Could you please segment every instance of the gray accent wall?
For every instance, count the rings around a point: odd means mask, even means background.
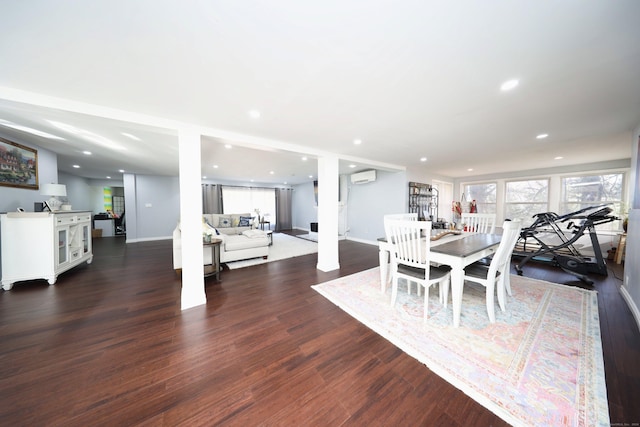
[[[318,213],[314,195],[314,186],[312,181],[309,182],[293,186],[292,205],[292,225],[294,229],[310,230],[310,222],[318,222]]]
[[[637,261],[640,260],[640,169],[640,136],[640,123],[632,135],[632,152],[631,173],[632,181],[629,188],[631,196],[630,200],[632,208],[629,212],[629,219],[627,235],[627,245],[625,255],[625,260],[623,284],[621,291],[627,302],[632,312],[639,327],[640,327],[640,263]]]
[[[387,214],[402,213],[407,212],[408,184],[405,172],[393,172],[377,171],[376,181],[364,184],[352,184],[348,180],[347,230],[346,238],[372,244],[377,244],[377,239],[384,236],[383,216]]]
[[[59,183],[65,185],[67,190],[67,203],[71,205],[73,210],[87,210],[96,213],[95,209],[93,209],[95,202],[94,188],[91,184],[91,180],[84,178],[71,175],[61,172],[59,175]],[[100,201],[102,201],[102,193],[100,193]]]
[[[179,178],[175,177],[140,175],[125,177],[125,196],[127,231],[127,242],[149,240],[170,239],[180,217],[180,201]]]
[[[22,207],[26,211],[34,211],[34,202],[42,202],[50,197],[40,195],[39,190],[0,186],[0,212],[5,212],[16,211],[18,207]],[[6,139],[37,150],[38,164],[38,180],[39,184],[48,183],[58,183],[58,177],[57,154],[42,148],[33,146],[22,141],[5,137]]]

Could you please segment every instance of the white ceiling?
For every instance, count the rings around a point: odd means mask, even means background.
[[[147,0],[74,2],[73,7],[53,0],[4,3],[0,17],[0,119],[54,134],[65,140],[46,139],[0,126],[0,136],[45,147],[58,153],[59,170],[89,178],[120,177],[117,169],[146,174],[177,175],[177,129],[192,125],[204,134],[202,173],[212,179],[299,183],[316,174],[315,157],[327,152],[340,155],[342,172],[370,167],[391,168],[398,166],[435,175],[458,177],[630,158],[632,129],[640,123],[640,2],[634,0],[480,1],[353,1],[191,2]],[[52,125],[48,120],[64,123],[94,134],[76,135]],[[521,84],[511,92],[500,92],[499,85],[510,78],[518,78]],[[116,150],[95,142],[96,135],[123,146]],[[131,141],[120,132],[135,134],[143,141]],[[248,116],[252,108],[262,112],[258,120]],[[548,139],[536,140],[539,133],[549,133]]]

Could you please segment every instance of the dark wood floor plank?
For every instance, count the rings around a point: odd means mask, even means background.
[[[95,239],[95,261],[62,274],[54,287],[43,281],[24,282],[0,294],[0,425],[57,425],[64,426],[115,425],[167,426],[254,425],[506,425],[503,421],[311,289],[311,285],[378,266],[378,247],[349,241],[340,242],[340,269],[332,272],[317,271],[315,254],[237,270],[223,270],[221,282],[206,279],[207,305],[180,312],[180,278],[172,269],[171,241],[145,242],[125,245],[120,238]],[[640,422],[640,409],[634,399],[640,391],[640,335],[632,315],[619,292],[622,269],[614,264],[608,277],[594,276],[599,306],[611,423]],[[524,275],[585,288],[575,277],[555,268],[529,262]]]

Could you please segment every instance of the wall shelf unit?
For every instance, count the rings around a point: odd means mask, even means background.
[[[418,219],[423,221],[425,220],[438,221],[438,192],[436,188],[428,184],[413,182],[409,182],[409,198],[408,202],[409,208],[408,213],[418,213]]]

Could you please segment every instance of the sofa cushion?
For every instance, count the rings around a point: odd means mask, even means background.
[[[220,216],[218,219],[218,228],[228,228],[233,226],[232,224],[232,220],[231,216]]]
[[[230,227],[226,228],[219,228],[217,229],[221,235],[234,235],[238,234],[238,229],[234,227]]]
[[[266,237],[266,233],[263,231],[259,230],[249,229],[250,230],[246,230],[238,234],[241,234],[249,238],[253,239],[258,238],[262,238]]]

